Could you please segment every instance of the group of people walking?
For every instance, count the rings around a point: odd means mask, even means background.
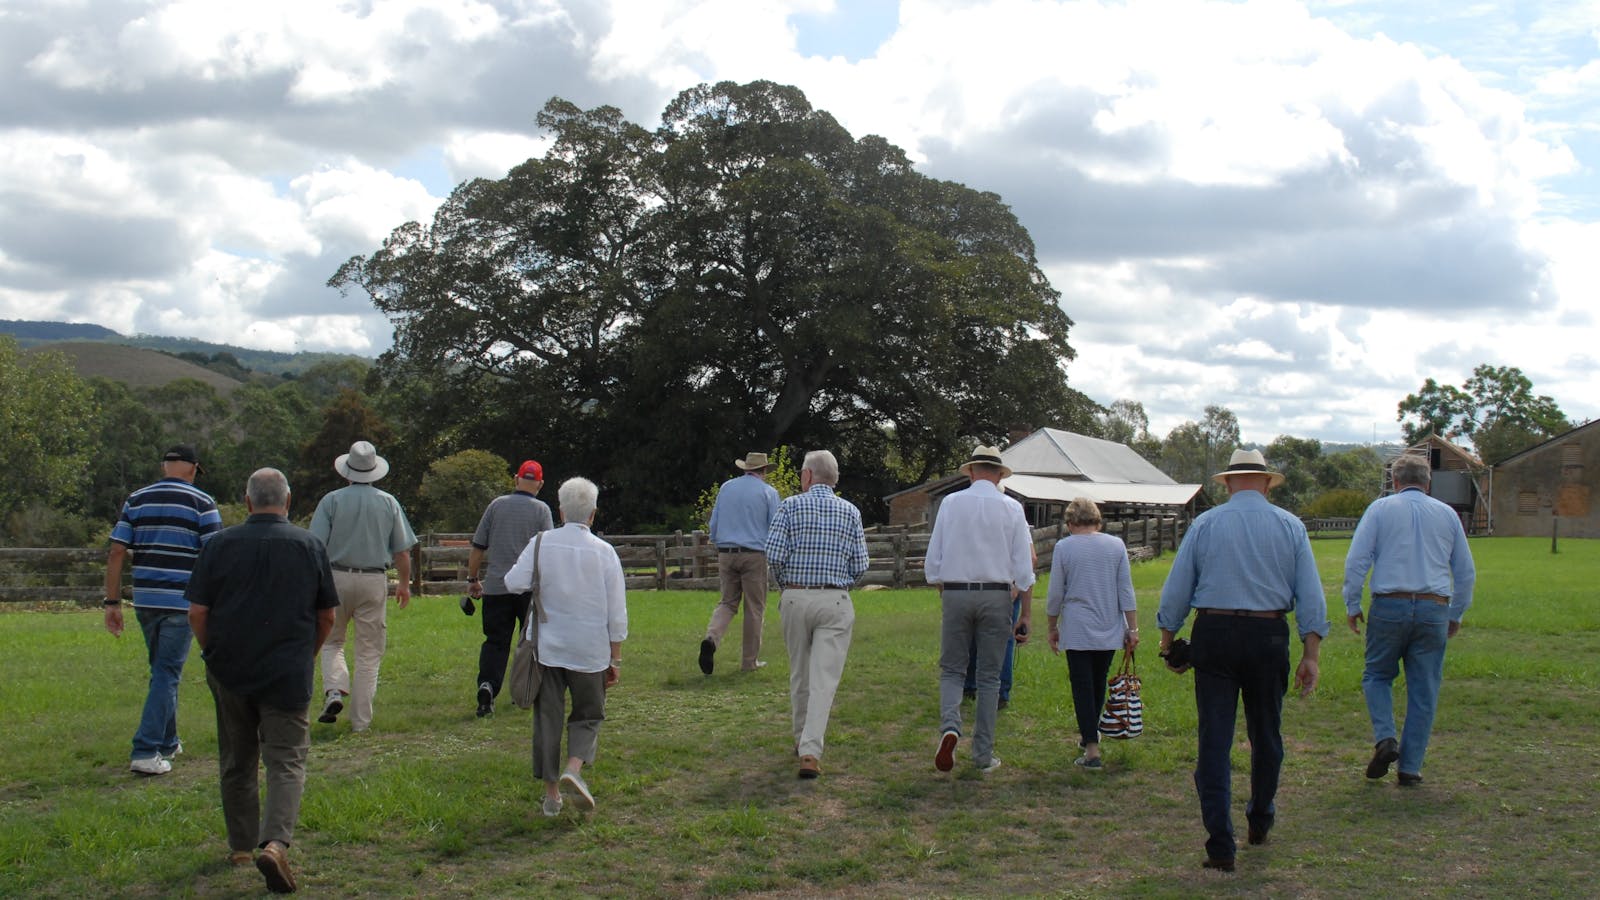
[[[149,648],[150,688],[133,742],[130,770],[140,775],[163,775],[178,752],[175,693],[191,637],[200,644],[217,710],[222,802],[232,863],[256,865],[274,892],[297,889],[287,858],[303,789],[316,658],[323,662],[321,722],[334,724],[347,705],[353,732],[370,728],[384,642],[389,565],[398,569],[397,605],[406,607],[412,529],[395,497],[374,487],[389,467],[370,442],[358,441],[333,466],[350,483],[321,500],[306,531],[288,524],[290,489],[281,471],[261,468],[246,483],[246,523],[223,531],[213,499],[192,485],[201,464],[192,445],[175,445],[162,456],[163,480],[130,495],[112,532],[106,579],[105,628],[122,634],[121,569],[132,554],[134,606]],[[1281,713],[1290,673],[1287,615],[1293,614],[1303,649],[1293,682],[1305,694],[1316,688],[1328,623],[1323,592],[1304,526],[1266,497],[1283,480],[1255,450],[1240,450],[1214,479],[1228,488],[1228,502],[1197,517],[1178,549],[1157,613],[1161,655],[1174,673],[1193,672],[1198,724],[1194,779],[1207,835],[1205,867],[1232,872],[1237,852],[1231,809],[1231,750],[1241,698],[1252,750],[1247,843],[1263,844],[1272,828],[1283,749]],[[535,642],[542,677],[534,703],[533,768],[545,787],[543,814],[558,815],[568,794],[583,809],[596,806],[581,769],[594,761],[607,690],[618,684],[628,626],[623,571],[615,548],[592,533],[599,489],[585,478],[570,478],[559,487],[560,528],[538,495],[544,471],[531,459],[516,471],[514,491],[491,502],[471,540],[467,613],[481,600],[483,635],[475,681],[476,715],[493,714],[514,634]],[[868,569],[868,553],[859,509],[836,494],[838,462],[828,450],[807,452],[800,471],[800,492],[782,501],[765,479],[771,463],[758,452],[734,463],[742,473],[722,485],[709,525],[720,563],[722,595],[699,645],[698,666],[708,677],[732,621],[744,607],[740,669],[758,670],[768,583],[777,584],[783,637],[790,664],[790,705],[797,775],[820,778],[829,721],[856,619],[850,591]],[[1396,493],[1372,503],[1358,525],[1346,562],[1343,593],[1351,632],[1367,627],[1364,687],[1375,743],[1366,776],[1381,779],[1397,761],[1401,786],[1420,785],[1448,640],[1471,602],[1476,571],[1456,512],[1427,495],[1428,460],[1407,454],[1390,466]],[[999,487],[1010,471],[997,447],[978,447],[961,469],[971,484],[943,500],[930,537],[924,573],[941,598],[936,770],[952,771],[965,727],[962,706],[970,667],[976,695],[970,743],[971,763],[985,774],[1001,767],[994,741],[1008,647],[1030,639],[1035,568],[1032,538],[1021,505]],[[1133,653],[1140,639],[1126,548],[1103,532],[1096,504],[1079,497],[1066,510],[1067,535],[1055,546],[1046,601],[1049,649],[1065,653],[1084,770],[1103,768],[1098,723],[1116,650]],[[1408,698],[1404,732],[1396,730],[1391,687],[1404,666]],[[345,660],[346,632],[355,624],[354,675]],[[1371,607],[1363,617],[1361,595],[1371,573]],[[1187,642],[1176,638],[1192,611],[1196,619]],[[264,813],[257,780],[263,763],[267,772]]]

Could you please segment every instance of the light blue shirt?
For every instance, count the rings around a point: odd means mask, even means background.
[[[924,572],[928,584],[987,582],[1012,584],[1019,591],[1028,589],[1034,582],[1032,535],[1020,503],[1004,494],[991,481],[975,480],[968,488],[950,495],[940,504],[925,557]]]
[[[1453,508],[1415,487],[1407,487],[1398,493],[1372,502],[1364,513],[1356,529],[1346,558],[1343,594],[1348,616],[1360,615],[1363,584],[1371,571],[1371,595],[1378,596],[1393,593],[1429,593],[1449,597],[1449,619],[1458,623],[1472,602],[1475,579],[1475,567],[1460,518]]]
[[[1226,504],[1201,514],[1185,534],[1162,592],[1157,619],[1160,629],[1175,632],[1180,630],[1191,608],[1203,608],[1294,611],[1300,638],[1315,633],[1325,638],[1329,627],[1326,611],[1326,601],[1304,525],[1297,517],[1269,503],[1259,491],[1243,490],[1232,495]]]
[[[764,549],[770,523],[777,512],[780,502],[778,492],[759,475],[745,474],[728,480],[720,487],[708,526],[709,538],[715,546],[722,548],[738,547],[760,551]]]
[[[1047,593],[1047,615],[1059,617],[1060,647],[1067,650],[1113,650],[1121,648],[1127,631],[1126,613],[1137,609],[1126,545],[1118,537],[1096,532],[1070,535],[1057,542],[1053,552],[1050,582]]]

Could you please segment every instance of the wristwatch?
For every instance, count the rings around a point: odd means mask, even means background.
[[[104,598],[102,602],[103,607],[107,607],[120,606],[122,602],[120,599]]]

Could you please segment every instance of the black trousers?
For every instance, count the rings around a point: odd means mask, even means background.
[[[1109,672],[1116,654],[1115,650],[1069,650],[1066,653],[1070,684],[1076,719],[1080,733],[1080,747],[1099,742],[1098,722],[1103,708],[1107,692]]]
[[[530,593],[517,594],[486,594],[481,599],[481,622],[484,639],[480,651],[478,673],[474,686],[488,682],[494,697],[500,693],[506,673],[511,647],[526,626]]]

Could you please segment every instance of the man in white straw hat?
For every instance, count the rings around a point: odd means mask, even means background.
[[[925,558],[925,578],[940,589],[942,616],[939,692],[941,732],[935,757],[936,770],[951,771],[962,725],[961,704],[970,648],[976,640],[976,708],[971,750],[974,764],[985,773],[998,768],[1001,762],[993,753],[1001,670],[1009,639],[1025,644],[1031,617],[1030,590],[1034,581],[1032,537],[1021,504],[998,489],[1000,481],[1011,474],[997,447],[979,446],[959,469],[971,479],[969,487],[944,499],[939,508]],[[1021,596],[1020,616],[1013,627],[1012,602]]]
[[[759,659],[768,589],[768,567],[764,549],[770,524],[781,502],[777,491],[765,481],[771,466],[766,453],[750,452],[744,459],[733,462],[744,473],[728,480],[720,486],[708,526],[710,541],[716,546],[721,593],[700,646],[698,664],[704,675],[712,674],[715,654],[743,599],[744,617],[742,628],[741,671],[752,671],[766,664]]]
[[[371,725],[379,669],[386,645],[387,567],[392,564],[397,572],[396,601],[402,609],[410,603],[410,549],[417,540],[397,498],[373,485],[389,471],[389,465],[368,441],[360,440],[335,460],[334,468],[349,484],[324,496],[315,510],[309,530],[324,542],[333,571],[335,585],[340,601],[332,631],[321,649],[324,703],[318,722],[333,724],[349,698],[351,730],[362,733]],[[353,683],[343,648],[350,622],[355,621],[355,676]]]
[[[1258,450],[1235,450],[1226,469],[1213,476],[1231,494],[1226,504],[1203,513],[1183,536],[1159,605],[1160,653],[1165,658],[1192,608],[1196,613],[1188,663],[1167,666],[1180,674],[1194,668],[1199,748],[1194,778],[1207,835],[1205,868],[1233,872],[1237,848],[1231,816],[1231,753],[1238,705],[1242,696],[1251,751],[1251,795],[1246,807],[1249,844],[1264,844],[1276,818],[1274,802],[1284,753],[1281,726],[1282,703],[1289,679],[1288,613],[1292,610],[1304,648],[1294,681],[1304,697],[1318,682],[1320,643],[1329,630],[1325,599],[1305,528],[1297,517],[1267,502],[1266,493],[1284,481]]]

